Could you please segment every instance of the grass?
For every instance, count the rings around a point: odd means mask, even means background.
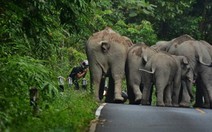
[[[66,89],[63,93],[59,93],[59,94],[54,101],[50,104],[46,103],[46,105],[43,101],[41,108],[39,112],[36,116],[29,115],[24,121],[24,119],[20,120],[22,125],[16,126],[18,125],[16,125],[7,130],[9,131],[20,131],[25,132],[31,131],[31,132],[35,131],[35,132],[39,131],[56,132],[77,132],[88,131],[90,122],[92,120],[95,118],[95,110],[97,109],[98,105],[95,101],[93,97],[89,92],[80,90]]]

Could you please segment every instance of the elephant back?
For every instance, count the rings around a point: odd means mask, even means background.
[[[104,30],[94,33],[88,40],[87,45],[98,45],[103,43],[101,42],[106,42],[110,44],[115,44],[122,45],[127,49],[133,45],[132,41],[127,37],[126,36],[122,36],[118,33],[114,31],[109,27],[105,28]]]

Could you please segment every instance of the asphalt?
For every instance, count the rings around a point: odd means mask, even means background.
[[[190,108],[181,108],[167,107],[145,106],[139,105],[117,104],[108,103],[102,105],[100,109],[98,109],[97,119],[96,124],[94,131],[97,132],[212,132],[212,110],[208,109]]]

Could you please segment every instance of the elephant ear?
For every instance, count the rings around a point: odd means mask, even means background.
[[[183,56],[182,59],[181,64],[183,64],[183,66],[184,66],[188,69],[190,69],[190,66],[187,58]]]
[[[206,46],[200,42],[196,41],[194,44],[195,49],[198,55],[198,59],[200,59],[198,61],[202,64],[206,66],[212,66],[212,59],[208,50]]]
[[[182,62],[184,65],[188,65],[188,59],[185,57],[183,57],[182,60]]]
[[[102,52],[105,53],[107,53],[108,52],[110,48],[110,44],[106,41],[101,41],[100,43]]]

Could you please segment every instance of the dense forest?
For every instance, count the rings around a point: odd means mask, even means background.
[[[135,43],[144,42],[148,45],[152,45],[159,40],[169,40],[184,34],[188,34],[197,39],[205,40],[212,45],[212,2],[208,0],[125,0],[63,0],[0,0],[0,60],[0,131],[16,131],[20,130],[27,131],[53,131],[57,130],[68,131],[84,131],[89,125],[90,120],[94,119],[94,111],[98,105],[94,100],[92,94],[92,90],[88,88],[87,92],[75,91],[66,86],[64,94],[58,91],[57,76],[62,76],[67,77],[71,68],[86,58],[84,47],[85,43],[89,36],[95,32],[103,29],[106,27],[110,27],[121,34],[127,36]],[[39,93],[38,112],[34,113],[29,103],[29,89],[33,87],[39,88]]]

